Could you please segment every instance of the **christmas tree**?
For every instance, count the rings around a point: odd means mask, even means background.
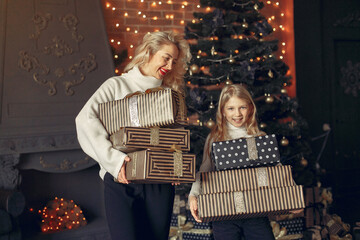
[[[299,107],[296,98],[289,97],[286,87],[291,86],[291,76],[287,75],[289,67],[277,57],[278,40],[267,40],[274,30],[260,11],[265,5],[259,0],[200,0],[202,9],[211,7],[211,11],[195,12],[194,16],[196,20],[188,24],[185,28],[185,37],[189,41],[193,58],[189,66],[189,71],[185,78],[187,90],[187,102],[189,119],[194,124],[190,126],[191,134],[191,149],[197,156],[197,168],[202,162],[202,152],[207,135],[214,124],[217,103],[222,87],[226,84],[244,84],[252,95],[258,110],[258,120],[260,128],[268,134],[276,134],[279,145],[282,165],[292,165],[294,178],[297,184],[307,186],[314,185],[317,181],[316,164],[310,148],[310,140],[307,130],[307,123],[300,115],[298,111]]]

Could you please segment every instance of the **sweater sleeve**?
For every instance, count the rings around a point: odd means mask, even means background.
[[[102,168],[103,168],[113,176],[117,178],[119,172],[123,164],[126,154],[113,148],[109,139],[109,135],[102,124],[99,118],[99,112],[98,107],[99,103],[107,102],[114,100],[114,93],[116,89],[116,84],[114,84],[115,79],[107,79],[87,102],[75,119],[77,135],[80,145],[84,152],[100,164]]]
[[[214,169],[214,165],[212,161],[209,152],[210,154],[210,145],[211,143],[209,135],[206,140],[203,153],[203,159],[199,170],[196,174],[196,180],[192,185],[191,190],[189,196],[195,196],[197,197],[201,192],[201,172],[206,172],[213,171]]]

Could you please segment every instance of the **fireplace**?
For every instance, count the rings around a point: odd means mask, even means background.
[[[98,174],[99,168],[98,164],[90,164],[90,166],[80,170],[68,172],[56,172],[58,173],[41,171],[33,169],[27,169],[26,159],[19,166],[22,182],[20,185],[20,189],[26,200],[26,206],[19,218],[19,223],[21,230],[23,239],[62,239],[66,240],[73,239],[94,239],[110,240],[110,236],[108,231],[104,209],[103,192],[103,184]],[[55,197],[73,200],[82,210],[88,224],[80,227],[76,229],[51,232],[42,232],[40,227],[41,221],[41,215],[37,212],[45,207],[49,201],[55,199]]]
[[[75,127],[75,117],[88,99],[105,80],[114,75],[114,62],[108,39],[100,0],[5,0],[0,2],[0,49],[5,50],[0,52],[0,190],[20,191],[24,196],[26,206],[21,215],[16,217],[14,225],[19,225],[20,229],[13,229],[16,233],[21,232],[23,239],[109,239],[104,211],[102,181],[98,175],[98,165],[83,153],[77,141]],[[29,209],[38,210],[56,197],[72,200],[81,207],[88,222],[86,226],[57,233],[43,234],[39,228],[39,217],[35,211],[30,213]],[[14,232],[10,232],[4,237],[9,237]]]

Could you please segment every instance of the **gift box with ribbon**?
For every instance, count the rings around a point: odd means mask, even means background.
[[[202,194],[218,193],[223,192],[243,191],[256,189],[264,187],[269,188],[289,186],[295,185],[292,176],[292,170],[290,165],[283,166],[265,167],[254,168],[238,169],[219,171],[205,172],[201,173],[201,178]]]
[[[161,89],[150,89],[144,92],[136,92],[122,99],[99,104],[99,117],[106,130],[110,135],[118,131],[123,127],[147,127],[145,128],[156,126],[162,127],[171,126],[184,126],[188,125],[184,96],[178,92],[168,88],[164,89],[160,88]]]
[[[311,227],[315,225],[320,225],[320,216],[323,211],[322,212],[322,207],[320,195],[320,188],[318,187],[312,187],[310,188],[305,188],[305,202],[306,206],[305,213],[305,220],[306,220],[305,224],[307,228]]]
[[[179,128],[164,128],[154,127],[150,128],[134,127],[125,127],[116,132],[110,136],[110,140],[112,143],[114,148],[119,150],[123,152],[131,152],[142,149],[146,149],[167,150],[171,148],[174,144],[178,146],[181,151],[190,151],[190,130]]]
[[[211,240],[215,239],[213,237],[212,230],[209,224],[207,224],[207,227],[200,228],[195,225],[194,221],[190,221],[186,216],[187,215],[180,214],[178,215],[173,215],[172,218],[169,236],[169,240],[194,240],[192,239],[201,240]]]
[[[145,150],[128,153],[128,155],[132,160],[126,163],[126,175],[128,180],[135,183],[170,183],[174,182],[187,183],[195,182],[195,170],[196,158],[195,154],[183,153],[179,150],[175,148],[173,151],[165,151]]]
[[[275,188],[262,188],[254,190],[232,192],[209,194],[200,194],[198,198],[199,217],[205,222],[211,221],[228,220],[255,217],[268,216],[274,214],[288,213],[291,210],[301,209],[305,207],[302,186],[300,185],[296,185],[294,186]]]
[[[275,134],[271,134],[273,135],[269,135],[247,138],[243,138],[224,141],[216,142],[212,142],[212,156],[215,162],[216,170],[221,170],[241,168],[261,167],[266,166],[270,166],[277,165],[280,161],[280,157],[277,140]]]

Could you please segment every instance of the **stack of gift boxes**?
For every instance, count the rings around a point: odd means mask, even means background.
[[[292,210],[305,208],[304,203],[303,190],[301,185],[296,185],[292,177],[291,165],[279,165],[280,159],[276,135],[266,135],[257,137],[237,139],[212,143],[212,148],[211,152],[217,171],[207,172],[201,173],[201,180],[202,192],[199,196],[198,200],[199,210],[199,215],[203,222],[238,219],[245,218],[266,216],[287,213]]]
[[[127,153],[132,160],[126,164],[126,176],[129,181],[136,183],[172,183],[174,182],[185,183],[195,182],[195,155],[187,152],[190,151],[190,131],[183,128],[187,125],[185,100],[183,95],[178,92],[171,89],[157,88],[131,94],[122,99],[99,104],[99,117],[109,135],[114,148]]]

